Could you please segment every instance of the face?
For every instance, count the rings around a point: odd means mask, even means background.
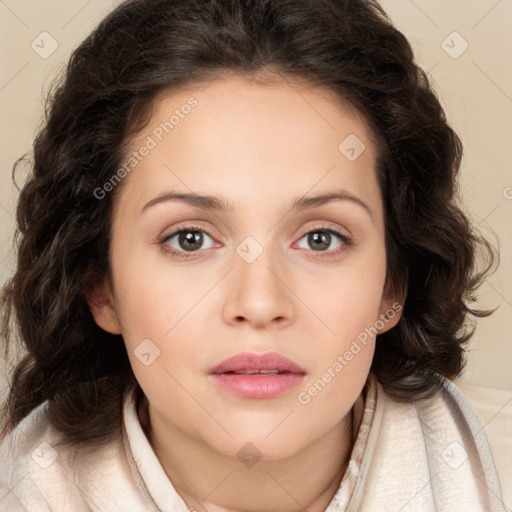
[[[375,171],[376,153],[364,118],[326,89],[293,87],[286,81],[263,86],[234,75],[226,75],[207,85],[198,85],[164,95],[156,102],[149,125],[134,139],[116,204],[112,228],[111,257],[112,285],[97,285],[91,307],[99,325],[110,332],[122,333],[134,373],[148,400],[151,421],[182,432],[219,453],[232,457],[250,441],[270,460],[287,457],[311,444],[345,419],[366,382],[373,354],[376,331],[383,332],[397,324],[398,312],[389,321],[382,315],[391,310],[396,299],[385,295],[386,259],[383,205]],[[265,355],[273,351],[293,361],[302,370],[282,375],[211,376],[212,368],[238,353]],[[332,199],[309,199],[334,193]],[[229,381],[236,387],[228,389],[222,384]],[[195,194],[190,199],[178,195]]]

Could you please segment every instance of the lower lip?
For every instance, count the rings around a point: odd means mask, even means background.
[[[211,374],[210,377],[221,387],[239,396],[247,398],[267,399],[276,397],[293,388],[302,382],[305,376],[304,374],[293,373],[273,374],[275,375],[263,374],[254,374],[250,375],[244,374],[238,374],[225,373],[221,374]]]

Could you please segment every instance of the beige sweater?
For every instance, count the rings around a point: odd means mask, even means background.
[[[446,381],[444,388],[434,400],[400,403],[392,399],[371,375],[365,387],[362,416],[347,471],[326,512],[423,512],[475,512],[504,511],[500,487],[487,441],[480,423],[465,398],[454,384]],[[0,512],[182,512],[191,511],[174,489],[146,437],[138,419],[133,389],[126,391],[123,408],[124,426],[118,439],[100,448],[71,447],[61,444],[61,437],[47,421],[44,403],[36,409],[0,444]]]

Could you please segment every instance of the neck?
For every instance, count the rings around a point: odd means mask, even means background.
[[[338,489],[346,469],[361,416],[360,407],[352,408],[351,413],[326,433],[292,456],[285,459],[273,460],[260,459],[254,466],[246,467],[236,458],[227,457],[162,418],[148,405],[146,397],[143,397],[139,409],[139,417],[144,430],[173,486],[191,510],[214,512],[269,512],[277,510],[288,512],[304,511],[323,512]]]

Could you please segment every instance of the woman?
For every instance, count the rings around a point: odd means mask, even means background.
[[[470,308],[474,293],[493,264],[493,248],[476,234],[454,199],[462,148],[424,74],[414,63],[409,44],[374,1],[339,1],[131,0],[118,6],[74,52],[64,80],[51,96],[47,122],[34,144],[34,173],[22,191],[18,207],[19,254],[16,274],[4,291],[5,331],[11,314],[15,315],[27,353],[15,370],[5,411],[0,504],[6,510],[245,510],[258,511],[503,510],[498,479],[482,428],[463,396],[449,380],[461,373],[468,318],[491,313]],[[474,265],[478,246],[488,251],[488,266],[479,273]]]

